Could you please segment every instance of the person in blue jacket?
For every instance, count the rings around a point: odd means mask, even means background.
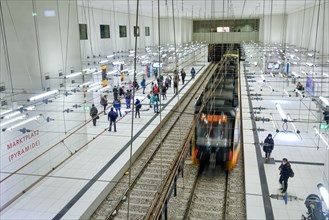
[[[192,67],[191,72],[192,79],[194,79],[195,75],[195,71],[194,67]]]
[[[113,123],[114,127],[114,132],[117,132],[116,127],[116,120],[118,116],[119,115],[115,112],[114,111],[112,107],[110,111],[108,114],[108,120],[110,123],[108,132],[109,131],[111,131],[112,125]]]
[[[146,84],[146,80],[143,78],[141,82],[141,85],[143,89],[143,94],[145,94]]]
[[[116,113],[120,115],[120,117],[122,117],[121,110],[121,103],[120,99],[115,99],[113,102],[113,107],[115,108],[116,112]]]

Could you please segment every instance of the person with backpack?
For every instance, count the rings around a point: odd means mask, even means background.
[[[271,153],[274,148],[274,140],[272,138],[272,134],[268,134],[268,135],[264,141],[263,148],[264,153],[265,151],[265,160],[267,161],[270,157]]]
[[[111,131],[112,125],[113,123],[114,127],[114,132],[117,132],[116,127],[116,120],[118,116],[118,115],[113,109],[112,107],[110,111],[108,114],[108,120],[110,123],[108,132],[109,131]]]
[[[142,106],[142,105],[139,99],[136,99],[135,106],[135,118],[137,118],[137,114],[140,119],[140,110]]]
[[[289,177],[293,177],[293,171],[292,171],[290,163],[289,163],[287,158],[283,158],[282,161],[281,165],[279,166],[280,174],[279,182],[283,187],[280,188],[281,191],[282,189],[281,193],[286,193],[288,185],[288,181]]]
[[[96,108],[94,104],[92,104],[92,108],[90,110],[90,116],[91,116],[93,121],[93,125],[96,126],[96,120],[99,119],[98,113],[98,109]]]
[[[108,103],[107,95],[103,95],[105,96],[101,96],[100,103],[104,108],[104,115],[106,115],[106,107]]]

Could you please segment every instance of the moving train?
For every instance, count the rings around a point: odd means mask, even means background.
[[[234,53],[223,55],[221,63],[213,75],[211,79],[198,99],[195,106],[195,115],[198,117],[195,132],[195,140],[192,153],[192,159],[197,160],[202,164],[208,163],[213,167],[215,167],[217,163],[223,166],[228,170],[232,170],[236,165],[238,161],[241,146],[240,135],[241,131],[240,122],[239,84],[239,57]]]

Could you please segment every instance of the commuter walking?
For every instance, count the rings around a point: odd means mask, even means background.
[[[196,71],[195,73],[195,71],[194,67],[192,67],[191,72],[192,79],[194,79]]]
[[[104,115],[106,115],[106,107],[108,103],[107,95],[103,95],[105,96],[101,96],[100,103],[104,108],[104,109],[103,112],[104,110]]]
[[[182,83],[184,86],[186,74],[183,68],[182,67],[181,73]]]
[[[270,157],[271,153],[274,148],[274,140],[272,138],[272,134],[268,134],[268,135],[264,141],[263,150],[265,152],[265,156],[266,162]]]
[[[118,99],[118,94],[119,92],[117,86],[114,86],[113,91],[114,100],[117,99]]]
[[[121,110],[121,103],[120,99],[115,99],[113,102],[113,106],[115,109],[117,114],[121,116],[119,117],[122,117]]]
[[[125,94],[124,86],[123,86],[119,88],[119,96],[122,97],[123,96],[124,98]]]
[[[108,132],[109,131],[111,131],[112,125],[113,123],[114,127],[114,132],[117,132],[116,127],[116,120],[118,116],[119,115],[115,112],[114,111],[112,107],[110,111],[108,114],[108,120],[110,123]]]
[[[93,125],[96,126],[96,120],[99,119],[98,113],[98,109],[96,108],[94,104],[92,104],[92,108],[90,110],[90,116],[91,116],[93,121]]]
[[[139,99],[136,99],[135,106],[135,118],[137,118],[137,114],[139,119],[140,117],[140,110],[142,106],[142,105]]]
[[[178,88],[179,78],[178,74],[175,74],[174,77],[174,93],[177,94],[178,94]]]
[[[146,80],[143,78],[141,82],[141,85],[143,89],[143,94],[145,94],[146,84]]]
[[[162,99],[164,100],[168,99],[167,98],[166,94],[167,88],[166,86],[162,86],[161,91]]]
[[[159,99],[159,87],[155,84],[153,88],[153,92],[156,97],[157,95],[158,101]]]
[[[133,90],[127,90],[126,95],[126,99],[125,97],[126,103],[126,108],[129,109],[130,109],[131,99],[132,94],[131,91]]]
[[[158,105],[158,101],[159,101],[157,96],[155,95],[153,95],[152,100],[154,109],[154,113],[159,113]]]
[[[292,171],[290,163],[289,163],[287,158],[283,158],[280,167],[279,166],[280,174],[279,182],[283,187],[279,189],[282,190],[281,193],[285,193],[287,190],[288,184],[288,180]]]

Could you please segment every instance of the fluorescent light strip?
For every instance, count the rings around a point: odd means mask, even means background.
[[[328,99],[322,96],[320,96],[319,99],[327,106],[329,106],[329,102]]]
[[[110,87],[109,85],[107,86],[106,86],[98,90],[100,92],[102,92],[111,88]]]
[[[285,94],[289,97],[291,96],[286,90],[285,88],[284,90],[283,90]]]
[[[277,103],[276,102],[276,107],[280,115],[282,120],[285,121],[287,121],[287,117],[280,105]]]
[[[81,88],[89,85],[93,83],[89,81],[89,82],[84,83],[78,86],[79,87]]]
[[[266,81],[266,80],[263,74],[262,73],[261,77],[264,82]]]
[[[99,85],[88,89],[87,92],[89,92],[97,90],[103,87],[101,86],[103,85]]]
[[[313,63],[311,63],[307,62],[306,65],[309,65],[307,66],[312,67],[313,65]]]
[[[2,131],[12,131],[13,129],[28,123],[39,118],[41,116],[39,115],[37,116],[33,116],[35,117],[30,118],[19,123],[8,128],[7,128],[4,130]]]
[[[327,147],[328,150],[329,148],[329,144],[328,143],[322,135],[315,126],[314,128],[315,132],[318,136],[319,134],[319,136],[323,142],[324,142]]]
[[[301,77],[297,74],[298,73],[293,72],[291,73],[297,78]]]
[[[115,65],[119,65],[124,64],[124,61],[116,61],[111,64]]]
[[[33,106],[26,107],[25,110],[26,110],[30,111],[35,109],[37,107],[33,105]]]
[[[108,55],[107,58],[111,58],[115,56],[113,55]]]
[[[29,101],[33,101],[49,96],[55,94],[59,92],[59,90],[55,90],[51,91],[38,95],[32,97],[27,100],[29,103]]]
[[[87,75],[88,74],[93,73],[98,70],[95,68],[93,69],[87,69],[89,70],[85,71]]]
[[[314,55],[310,53],[306,54],[311,57]]]
[[[98,71],[91,74],[93,74],[94,75],[102,73],[102,71]]]
[[[78,73],[74,73],[64,76],[65,80],[67,78],[72,78],[78,76],[82,74],[82,72],[76,72]]]
[[[27,115],[22,115],[17,117],[2,123],[0,125],[1,126],[3,127],[4,126],[12,123],[18,120],[24,119]]]
[[[288,122],[289,120],[294,129],[297,134],[301,133],[300,132],[296,127],[293,122],[293,121],[289,115],[287,116]]]
[[[329,193],[327,189],[322,185],[324,184],[318,184],[317,187],[321,195],[323,200],[326,205],[327,209],[329,209]]]
[[[327,73],[323,73],[323,75],[329,77],[329,75]]]
[[[299,94],[301,97],[305,97],[304,96],[300,90],[296,89],[295,88],[295,92]]]
[[[95,82],[97,83],[93,83],[89,85],[88,86],[88,87],[92,87],[96,86],[101,85],[101,82]]]
[[[99,64],[104,64],[109,62],[110,61],[106,59],[106,60],[99,61]]]
[[[272,124],[276,131],[279,130],[273,118],[273,116],[271,112],[270,115]]]
[[[119,70],[113,70],[109,72],[108,71],[107,75],[112,75],[119,72],[117,71]]]
[[[11,112],[14,110],[10,109],[2,112],[0,112],[0,116]]]
[[[22,113],[20,111],[16,111],[3,117],[4,119],[8,119],[18,115]]]

